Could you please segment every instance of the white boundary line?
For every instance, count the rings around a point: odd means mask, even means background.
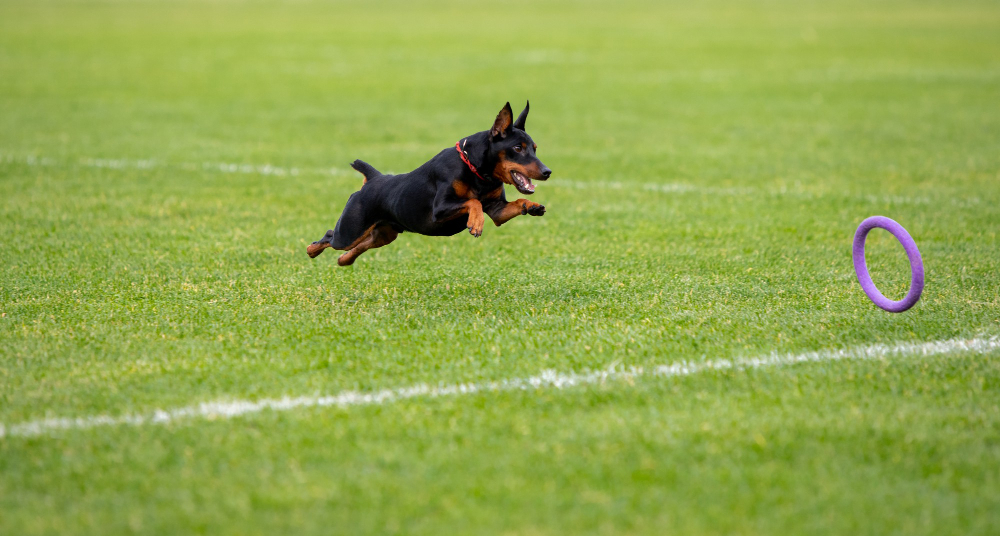
[[[735,196],[754,194],[757,189],[750,187],[738,187],[730,188],[722,187],[700,186],[679,182],[649,182],[641,181],[625,183],[618,181],[582,181],[563,178],[553,181],[552,186],[583,190],[592,189],[614,190],[639,189],[644,191],[669,194],[680,194],[693,192],[720,195],[728,195]]]
[[[75,161],[62,161],[49,157],[5,155],[0,154],[0,163],[17,163],[33,166],[53,167],[78,165],[85,167],[112,169],[129,169],[178,168],[188,171],[200,170],[230,174],[253,174],[265,176],[296,176],[303,175],[354,176],[354,171],[348,168],[334,167],[285,167],[262,164],[215,162],[185,162],[173,163],[152,159],[102,158],[82,157]],[[727,196],[745,196],[760,192],[771,195],[789,195],[809,198],[822,197],[822,194],[781,188],[776,190],[762,190],[752,187],[723,187],[703,186],[680,182],[647,182],[641,181],[625,183],[618,181],[582,181],[569,178],[561,178],[549,185],[564,188],[587,190],[591,189],[608,190],[640,189],[649,192],[668,194],[698,193]],[[926,205],[932,203],[928,196],[913,197],[896,195],[877,196],[869,194],[862,196],[867,202],[897,205],[902,204]],[[966,207],[981,204],[981,199],[977,197],[951,199],[953,205]]]
[[[77,166],[120,170],[127,169],[147,170],[157,168],[177,168],[189,171],[201,170],[227,174],[252,174],[264,176],[297,176],[301,175],[354,176],[354,170],[344,167],[284,167],[267,164],[216,162],[167,162],[155,159],[103,158],[82,157],[76,160],[61,160],[49,157],[8,155],[0,154],[0,163],[16,163],[36,167],[60,167]],[[640,190],[648,192],[666,194],[679,194],[696,193],[725,196],[745,196],[760,193],[767,195],[787,195],[806,198],[823,197],[822,193],[783,188],[773,189],[750,187],[721,187],[697,185],[683,182],[661,182],[639,181],[625,183],[620,181],[584,181],[561,177],[548,186],[582,190]],[[866,202],[896,205],[905,204],[926,205],[933,201],[926,196],[874,195],[867,194],[861,196]],[[950,199],[953,205],[965,207],[981,204],[981,199],[977,197]]]
[[[463,396],[481,393],[559,389],[646,377],[666,378],[687,376],[712,371],[741,370],[850,359],[866,360],[905,355],[929,356],[965,352],[982,354],[1000,349],[1000,337],[943,340],[917,343],[880,344],[836,350],[827,350],[796,354],[774,354],[753,358],[711,360],[699,363],[686,361],[649,368],[633,367],[623,369],[611,368],[594,372],[564,373],[548,370],[536,376],[503,380],[497,382],[458,384],[434,386],[423,384],[400,388],[366,392],[349,391],[327,396],[303,396],[255,400],[219,400],[167,410],[159,410],[143,415],[102,415],[73,418],[53,418],[29,421],[5,426],[0,423],[0,437],[35,437],[62,430],[78,430],[127,425],[136,426],[162,424],[184,419],[226,419],[266,411],[286,411],[300,408],[369,406],[380,405],[416,398],[433,398]]]
[[[282,167],[269,164],[231,163],[223,162],[186,162],[172,163],[154,159],[138,159],[81,157],[77,160],[62,161],[49,157],[0,155],[0,163],[16,163],[30,166],[53,167],[78,165],[84,167],[112,169],[129,169],[180,168],[188,171],[201,170],[225,173],[249,174],[281,176],[297,176],[303,174],[338,176],[352,174],[353,170],[336,167]]]

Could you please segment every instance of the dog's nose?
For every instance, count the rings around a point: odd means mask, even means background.
[[[545,167],[544,167],[542,171],[542,175],[545,179],[549,178],[551,174],[551,170],[549,168]]]

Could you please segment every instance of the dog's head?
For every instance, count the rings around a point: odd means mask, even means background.
[[[527,195],[534,193],[535,187],[532,180],[547,180],[551,174],[551,170],[540,161],[536,155],[537,146],[525,131],[525,123],[529,108],[528,103],[517,119],[513,119],[509,101],[499,113],[489,133],[491,160],[496,162],[492,171],[492,175],[503,182],[512,185],[520,192]]]

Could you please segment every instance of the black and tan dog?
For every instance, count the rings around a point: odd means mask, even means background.
[[[364,251],[390,244],[402,231],[434,236],[451,236],[467,228],[476,238],[482,234],[486,214],[499,226],[519,215],[543,216],[544,206],[522,198],[511,202],[506,201],[503,183],[513,185],[521,194],[530,195],[536,190],[532,180],[547,180],[552,172],[536,156],[537,147],[525,130],[525,121],[529,109],[527,105],[515,121],[508,102],[499,113],[491,129],[468,136],[451,148],[446,149],[412,172],[398,175],[384,175],[365,162],[357,159],[351,166],[365,176],[362,188],[351,195],[335,228],[307,248],[308,255],[314,258],[330,247],[347,251],[338,258],[339,266],[351,265]]]

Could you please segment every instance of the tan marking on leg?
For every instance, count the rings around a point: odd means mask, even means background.
[[[347,266],[352,264],[358,256],[366,250],[358,251],[357,249],[353,249],[339,256],[337,261],[339,266]]]
[[[334,234],[334,230],[328,230],[325,234],[323,238],[310,244],[307,248],[307,253],[310,258],[314,258],[321,254],[325,249],[332,246],[331,241]]]
[[[325,249],[332,246],[327,242],[315,242],[307,246],[307,253],[310,258],[314,258],[321,254]]]
[[[345,266],[353,263],[355,258],[368,249],[368,247],[362,247],[369,243],[370,243],[375,226],[375,223],[350,245],[342,249],[347,251],[338,258],[338,264],[341,266]]]
[[[390,243],[397,238],[399,233],[389,225],[382,225],[376,228],[374,224],[362,238],[360,242],[338,258],[338,265],[343,266],[352,265],[356,258],[370,249],[381,247]]]
[[[367,239],[374,229],[376,224],[372,224],[369,228],[364,231],[361,236],[345,248],[334,248],[344,251],[353,249],[363,241]]]
[[[471,199],[463,204],[463,209],[468,215],[467,227],[472,235],[478,237],[482,234],[485,218],[480,201],[476,199]]]
[[[462,180],[459,179],[452,182],[452,188],[458,197],[468,199],[472,197],[472,192],[468,185]]]
[[[520,215],[528,214],[529,210],[543,205],[522,198],[508,203],[499,213],[491,217],[497,227]]]

